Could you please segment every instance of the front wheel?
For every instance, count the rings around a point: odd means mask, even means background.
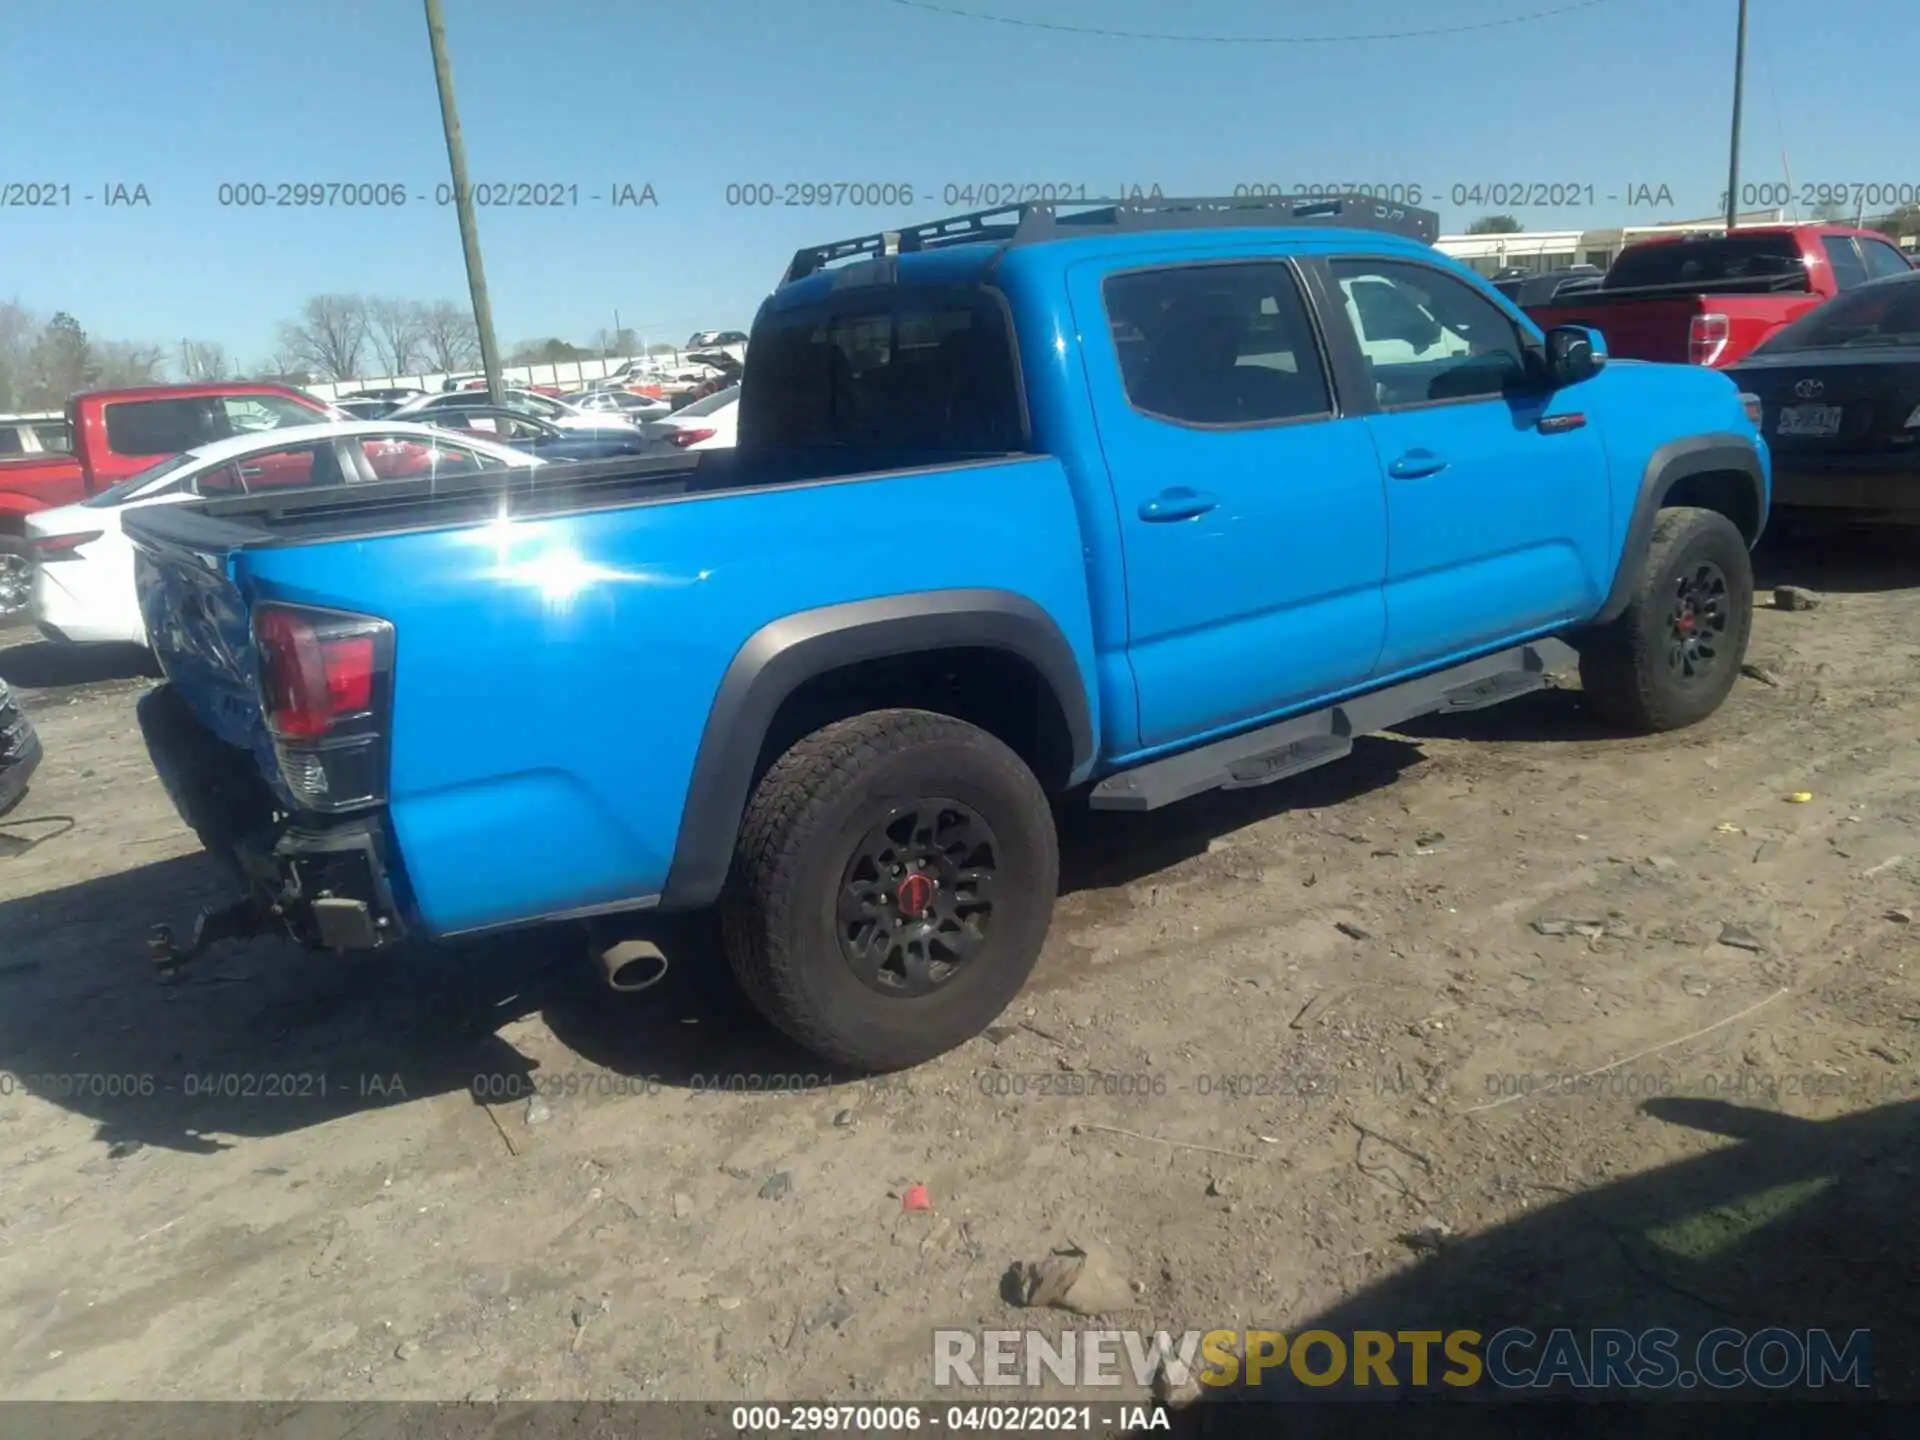
[[[1020,991],[1039,957],[1058,889],[1058,851],[1048,798],[1031,771],[1007,746],[983,730],[935,712],[893,708],[835,722],[801,740],[769,768],[748,805],[720,915],[730,968],[757,1009],[790,1037],[827,1060],[864,1072],[901,1069],[942,1054],[982,1031]]]
[[[1639,586],[1625,611],[1581,645],[1581,686],[1596,712],[1610,724],[1644,734],[1689,727],[1716,711],[1730,692],[1746,653],[1752,622],[1753,579],[1749,549],[1739,530],[1725,515],[1701,508],[1675,507],[1660,511],[1652,533]]]

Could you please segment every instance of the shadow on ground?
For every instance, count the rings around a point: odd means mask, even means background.
[[[539,1013],[561,1042],[591,1064],[668,1086],[775,1092],[799,1076],[821,1086],[857,1083],[788,1043],[750,1009],[731,981],[712,915],[661,917],[646,927],[670,963],[665,981],[637,995],[611,993],[590,961],[583,931],[556,926],[459,945],[417,946],[355,958],[315,955],[271,938],[222,944],[186,968],[178,984],[160,985],[146,956],[147,927],[164,920],[180,929],[199,907],[228,899],[226,880],[206,856],[195,853],[0,904],[0,1073],[95,1121],[103,1146],[152,1145],[203,1154],[225,1147],[216,1137],[284,1134],[352,1113],[459,1090],[497,1102],[531,1095],[535,1064],[496,1033],[513,1020]],[[1073,813],[1063,838],[1063,889],[1116,885],[1206,851],[1211,838],[1294,808],[1337,804],[1393,780],[1420,752],[1401,741],[1365,740],[1349,761],[1281,785],[1209,796],[1150,815]]]
[[[1538,1210],[1489,1232],[1447,1241],[1410,1267],[1316,1315],[1269,1322],[1285,1334],[1472,1329],[1484,1337],[1477,1349],[1490,1362],[1498,1332],[1518,1326],[1536,1337],[1503,1352],[1522,1382],[1538,1376],[1557,1328],[1573,1330],[1583,1355],[1591,1329],[1673,1330],[1671,1384],[1608,1394],[1609,1405],[1552,1406],[1551,1434],[1635,1436],[1684,1424],[1688,1434],[1779,1433],[1779,1410],[1736,1401],[1920,1399],[1920,1212],[1912,1202],[1920,1163],[1920,1103],[1903,1102],[1818,1122],[1717,1101],[1672,1098],[1645,1103],[1643,1124],[1686,1126],[1733,1142],[1709,1154],[1584,1192],[1537,1186]],[[1493,1396],[1569,1397],[1568,1383],[1531,1391],[1438,1383],[1454,1367],[1436,1346],[1427,1389],[1412,1388],[1410,1350],[1397,1341],[1388,1363],[1406,1389],[1304,1386],[1291,1377],[1286,1364],[1265,1372],[1262,1384],[1206,1393],[1180,1420],[1179,1433],[1224,1437],[1348,1433],[1435,1433],[1438,1425],[1496,1434],[1544,1419],[1539,1407],[1475,1404]],[[1784,1344],[1770,1346],[1762,1366],[1795,1385],[1715,1387],[1705,1366],[1738,1364],[1741,1345],[1703,1352],[1702,1340],[1723,1327],[1752,1337],[1774,1326],[1803,1338],[1825,1329],[1837,1355],[1865,1354],[1867,1365],[1815,1389]],[[1354,1408],[1364,1398],[1401,1406],[1392,1416],[1414,1429],[1373,1429],[1390,1417]],[[1819,1405],[1847,1434],[1883,1433]],[[1312,1372],[1327,1368],[1329,1351],[1310,1348]],[[1846,1349],[1857,1331],[1870,1332],[1863,1351]],[[1714,1405],[1646,1404],[1681,1399],[1719,1401]],[[1280,1398],[1284,1408],[1238,1403]]]
[[[506,1099],[530,1092],[534,1064],[497,1034],[507,1022],[537,1013],[585,1061],[670,1086],[710,1086],[719,1075],[751,1094],[759,1080],[820,1073],[820,1064],[784,1041],[745,1006],[727,975],[710,916],[667,921],[655,935],[672,964],[666,981],[638,996],[610,993],[591,967],[579,931],[557,928],[451,947],[415,947],[358,959],[313,956],[271,940],[224,946],[199,961],[176,987],[159,987],[145,958],[146,927],[224,898],[223,882],[206,858],[194,854],[0,904],[0,1074],[94,1120],[103,1145],[145,1144],[203,1153],[223,1146],[216,1136],[288,1133],[350,1113],[460,1089]],[[1206,795],[1153,814],[1097,813],[1071,801],[1061,809],[1063,894],[1123,886],[1205,853],[1214,839],[1290,811],[1337,806],[1395,781],[1423,752],[1407,738],[1361,738],[1347,760],[1268,787]],[[1763,581],[1837,590],[1920,585],[1920,563],[1901,534],[1871,533],[1824,538],[1815,552],[1784,535],[1763,556]],[[1577,691],[1549,690],[1479,714],[1406,727],[1407,736],[1579,740],[1606,734],[1585,715]],[[127,655],[30,641],[0,650],[0,673],[24,687],[46,688],[127,677]],[[22,833],[0,859],[42,836]],[[850,1083],[856,1076],[820,1076],[821,1084]]]
[[[32,633],[16,629],[0,632],[0,679],[23,691],[66,688],[115,681],[157,677],[158,671],[150,652],[143,647],[128,645],[64,645],[33,638]]]
[[[1920,588],[1920,529],[1886,525],[1865,525],[1825,519],[1813,513],[1777,511],[1755,554],[1756,584],[1763,593],[1775,586],[1792,585],[1836,593],[1874,593]]]

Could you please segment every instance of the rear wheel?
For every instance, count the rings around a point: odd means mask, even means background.
[[[862,1072],[903,1068],[946,1052],[983,1030],[1025,985],[1045,939],[1057,890],[1057,844],[1047,796],[1022,760],[991,734],[947,716],[917,710],[885,710],[834,723],[803,739],[771,766],[749,803],[720,917],[730,965],[755,1006],[790,1037],[826,1059]]]
[[[25,612],[31,600],[33,566],[32,549],[24,537],[0,534],[0,619],[13,618]]]
[[[1639,588],[1624,613],[1581,645],[1580,675],[1590,704],[1608,723],[1639,732],[1661,732],[1690,726],[1716,711],[1731,690],[1746,652],[1751,629],[1753,584],[1750,553],[1742,534],[1725,515],[1701,508],[1677,507],[1661,511],[1655,523]]]

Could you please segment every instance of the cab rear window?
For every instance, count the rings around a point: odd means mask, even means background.
[[[916,287],[855,294],[789,312],[767,311],[754,331],[740,418],[741,448],[896,447],[940,453],[996,453],[1024,449],[1026,430],[1012,335],[1003,310],[988,293],[969,288]]]
[[[1740,279],[1778,281],[1783,277],[1806,277],[1806,268],[1795,239],[1787,235],[1759,235],[1659,242],[1624,250],[1606,277],[1604,288],[1613,289],[1694,283],[1707,284]]]
[[[105,423],[109,450],[122,455],[154,455],[182,452],[226,437],[232,433],[219,397],[197,398],[177,398],[116,402],[105,407]]]
[[[321,407],[274,394],[242,394],[126,400],[107,404],[104,414],[108,448],[116,454],[130,456],[160,455],[180,452],[239,434],[251,434],[296,425],[315,424],[327,418]]]

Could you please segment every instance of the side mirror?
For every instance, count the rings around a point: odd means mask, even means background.
[[[1556,388],[1574,385],[1591,378],[1603,369],[1607,360],[1606,343],[1599,331],[1587,326],[1570,325],[1555,327],[1547,332],[1545,338],[1546,377]]]

